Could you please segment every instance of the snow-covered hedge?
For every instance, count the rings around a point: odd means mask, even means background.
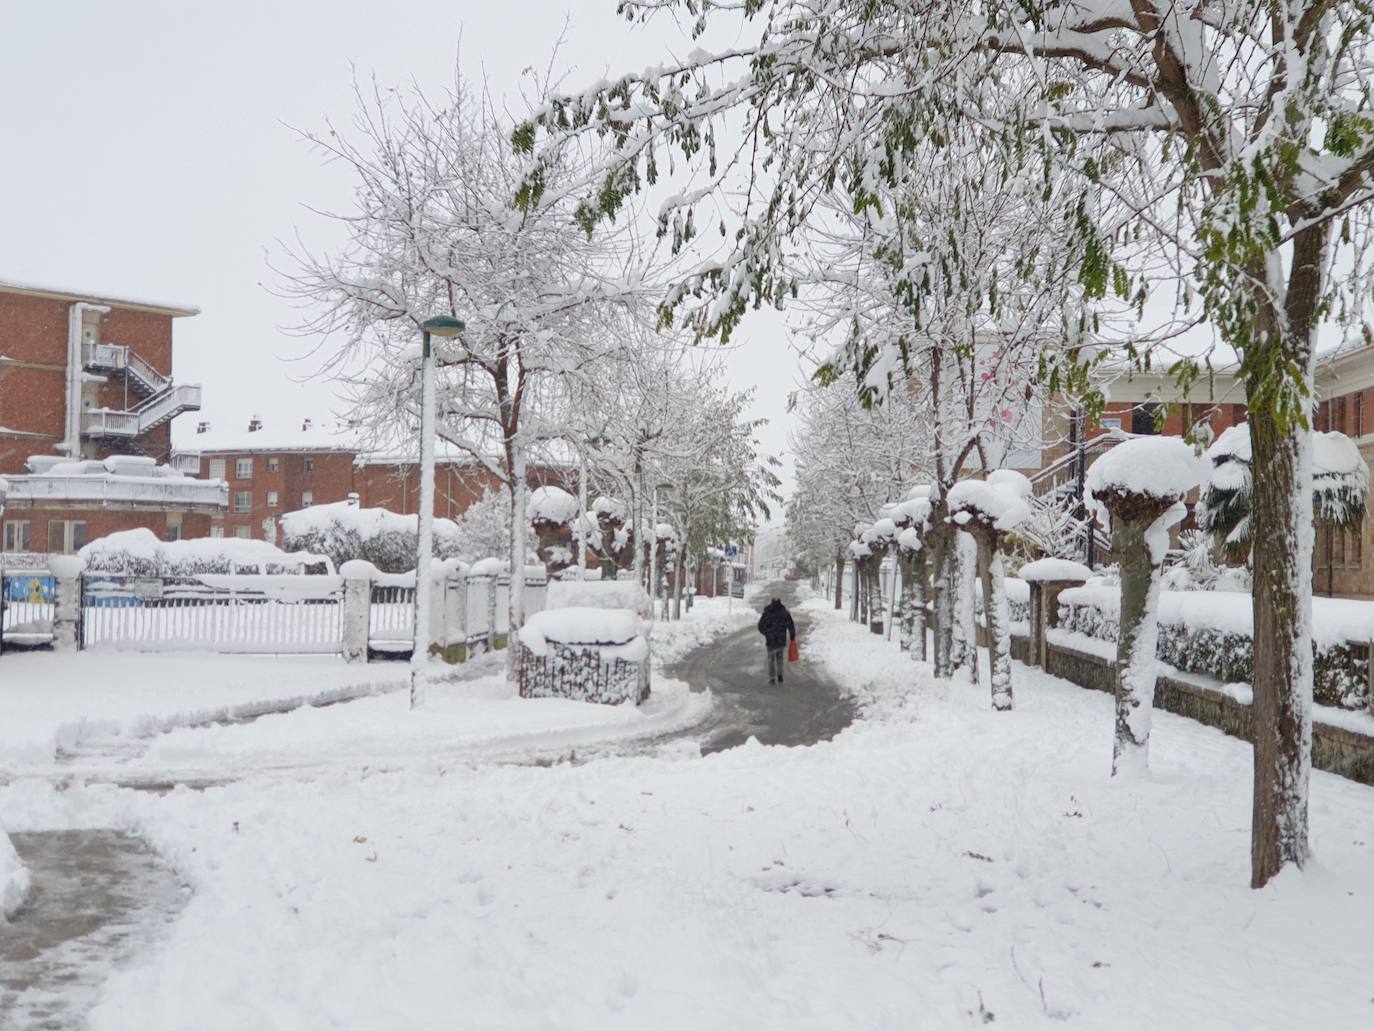
[[[1226,682],[1250,683],[1253,676],[1252,614],[1248,596],[1230,592],[1166,591],[1160,592],[1158,658],[1178,670],[1210,676]],[[1317,597],[1314,601],[1313,631],[1315,700],[1324,705],[1360,710],[1369,707],[1368,672],[1368,628],[1374,624],[1374,603]],[[1092,584],[1064,591],[1059,596],[1059,628],[1114,643],[1119,635],[1119,589]]]
[[[343,502],[315,506],[284,514],[281,519],[284,546],[290,551],[306,551],[327,555],[338,567],[347,561],[359,559],[370,562],[383,572],[396,573],[415,568],[419,517],[415,515],[401,515],[382,508],[363,508]],[[459,526],[451,520],[436,517],[434,521],[434,556],[439,559],[476,557],[462,555]]]
[[[0,825],[0,926],[4,925],[25,902],[30,888],[30,874],[21,862],[3,825]]]
[[[116,532],[88,543],[79,552],[87,571],[142,576],[187,576],[244,572],[278,573],[334,572],[328,554],[311,549],[300,549],[289,552],[262,541],[233,538],[200,538],[167,542],[159,540],[151,530],[139,528]]]

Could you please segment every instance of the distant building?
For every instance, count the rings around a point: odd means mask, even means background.
[[[92,538],[121,529],[146,526],[165,539],[207,532],[212,516],[224,510],[223,492],[219,486],[187,480],[164,465],[171,453],[171,420],[201,406],[201,387],[172,381],[173,321],[199,313],[190,306],[0,281],[0,473],[8,482],[0,551],[71,552]]]
[[[304,417],[284,424],[254,415],[231,424],[206,418],[178,429],[173,466],[205,480],[225,480],[228,485],[228,509],[212,521],[208,532],[213,536],[229,536],[276,541],[281,514],[316,505],[344,501],[355,494],[360,505],[409,515],[417,510],[419,490],[418,461],[413,454],[369,449],[357,430]],[[435,515],[455,520],[487,492],[500,490],[499,479],[465,453],[441,444],[436,451]],[[575,474],[557,468],[534,467],[527,478],[532,487],[548,483],[568,486]]]

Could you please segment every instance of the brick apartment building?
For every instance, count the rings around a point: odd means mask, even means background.
[[[359,505],[408,515],[417,511],[419,490],[418,462],[413,456],[370,450],[354,430],[305,418],[284,423],[251,416],[231,424],[207,419],[179,428],[172,463],[183,471],[207,480],[224,479],[228,484],[228,508],[210,524],[209,534],[277,541],[281,514],[316,505],[341,502],[356,494]],[[435,515],[455,520],[486,493],[500,488],[496,478],[464,454],[440,445],[436,456]],[[533,467],[529,475],[530,486],[552,483],[567,485],[569,478],[565,470]]]
[[[200,407],[200,386],[175,383],[172,378],[173,322],[198,313],[193,307],[0,281],[0,474],[7,482],[0,551],[71,552],[93,538],[118,530],[144,526],[165,537],[202,535],[225,505],[222,486],[181,477],[165,463],[171,452],[170,424],[176,416]]]

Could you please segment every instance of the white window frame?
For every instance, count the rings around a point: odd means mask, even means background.
[[[209,460],[208,469],[208,479],[226,480],[226,460],[223,458],[213,458]]]
[[[279,460],[275,457],[271,457],[267,459],[267,471],[270,473],[278,472],[279,468]]]
[[[245,458],[236,458],[235,465],[235,478],[241,480],[249,480],[253,478],[253,460],[251,457]]]
[[[59,519],[48,521],[48,530],[49,536],[47,550],[49,554],[73,554],[86,544],[86,520]],[[81,540],[78,544],[76,529],[79,525],[81,529]],[[54,528],[57,528],[57,535],[61,540],[54,541]]]
[[[3,550],[7,552],[19,553],[28,552],[31,548],[32,533],[31,521],[27,519],[13,519],[4,521],[3,534]]]
[[[240,514],[251,513],[252,509],[252,491],[235,491],[233,495],[233,512]]]
[[[238,539],[252,539],[251,526],[243,525],[234,527],[234,537]]]
[[[210,538],[224,538],[224,526],[221,524],[215,524],[211,526],[210,533]]]
[[[303,459],[303,472],[309,473],[314,471],[314,459],[311,457],[307,457]]]
[[[266,504],[268,508],[277,508],[279,504],[279,497],[277,491],[268,491],[266,495]]]
[[[302,507],[307,508],[313,506],[313,493],[310,491],[304,491],[302,494]]]

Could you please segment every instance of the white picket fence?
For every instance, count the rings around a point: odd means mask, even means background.
[[[196,650],[232,653],[376,655],[410,653],[415,636],[415,575],[374,573],[351,584],[345,575],[216,575],[148,577],[89,572],[66,582],[45,570],[24,570],[23,578],[6,570],[1,644],[33,646],[58,640],[60,597],[70,598],[70,638],[77,647],[154,652]],[[495,646],[499,637],[508,634],[510,575],[476,575],[452,571],[433,584],[430,637],[440,648],[460,644],[468,651]],[[529,614],[543,609],[547,580],[526,570],[525,611]],[[358,618],[350,622],[350,604]]]

